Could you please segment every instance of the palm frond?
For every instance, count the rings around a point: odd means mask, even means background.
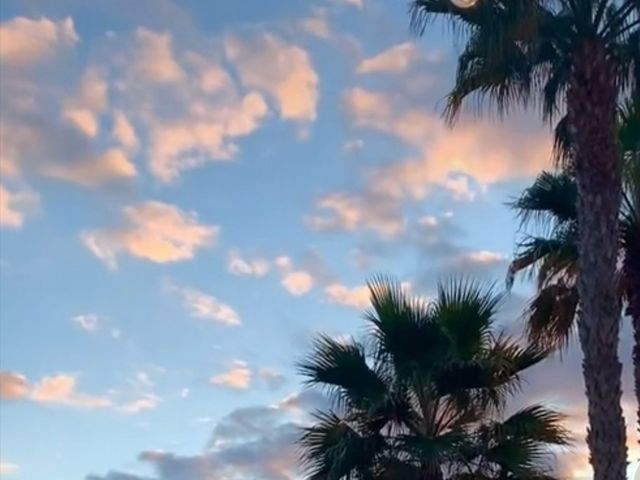
[[[485,450],[484,454],[495,470],[501,473],[500,478],[544,478],[550,476],[552,470],[550,462],[553,458],[553,452],[552,447],[564,447],[569,445],[571,441],[570,433],[562,426],[563,415],[538,405],[533,405],[517,412],[502,422],[494,422],[480,427],[478,437]]]
[[[531,186],[526,189],[521,196],[508,204],[516,213],[524,226],[531,222],[548,223],[554,226],[568,222],[574,222],[577,218],[577,186],[575,181],[568,173],[553,173],[544,171],[539,175]]]
[[[306,358],[298,364],[298,370],[305,377],[308,384],[321,386],[327,390],[339,404],[349,404],[359,408],[375,408],[386,401],[387,388],[383,380],[367,363],[364,347],[356,342],[342,342],[325,335],[320,335],[315,339],[311,353]]]
[[[422,464],[437,466],[460,460],[460,456],[469,443],[468,436],[466,432],[462,430],[453,430],[442,434],[431,436],[420,436],[402,435],[396,438],[394,444],[395,449]]]
[[[546,286],[537,292],[528,305],[525,316],[527,335],[531,342],[552,349],[558,349],[562,350],[566,348],[576,325],[576,315],[579,298],[577,288],[575,284],[568,285],[561,283]]]
[[[454,86],[447,98],[447,104],[444,114],[449,123],[453,123],[460,112],[463,103],[469,96],[475,95],[477,110],[481,110],[483,101],[487,100],[496,105],[498,114],[503,117],[511,108],[517,105],[525,107],[530,99],[530,87],[532,82],[530,64],[527,60],[524,52],[514,43],[503,46],[499,55],[495,52],[491,52],[492,47],[492,39],[486,35],[484,31],[478,31],[468,41],[464,52],[459,56],[456,80]]]
[[[533,343],[523,344],[512,337],[503,333],[497,335],[490,350],[489,349],[485,357],[493,363],[493,380],[495,385],[500,385],[508,383],[518,383],[522,373],[526,370],[536,365],[546,359],[550,354],[549,349],[544,346]]]
[[[570,433],[566,428],[562,426],[565,416],[554,410],[551,410],[541,405],[534,405],[525,408],[515,413],[501,423],[497,423],[496,427],[500,437],[516,437],[532,441],[539,442],[551,445],[566,446],[570,444],[572,438]]]
[[[304,429],[299,442],[301,462],[310,479],[336,479],[348,478],[354,473],[364,474],[370,471],[372,464],[372,460],[384,445],[384,439],[378,435],[364,436],[352,428],[349,423],[332,411],[315,413],[315,425]]]
[[[433,303],[433,316],[435,320],[442,328],[454,347],[456,358],[461,361],[471,360],[481,352],[490,339],[490,334],[498,307],[501,303],[503,296],[497,293],[492,285],[486,286],[464,278],[452,278],[447,281],[439,283],[437,296]]]
[[[568,116],[564,115],[558,122],[554,130],[554,141],[552,153],[552,157],[556,165],[563,167],[566,171],[570,171],[573,166],[573,162],[575,155],[574,142],[570,133]]]
[[[520,243],[515,257],[509,265],[506,280],[508,289],[512,286],[514,281],[515,275],[528,269],[534,271],[537,266],[539,271],[541,265],[547,258],[555,258],[562,259],[568,257],[568,252],[572,247],[570,244],[568,247],[563,239],[532,237]],[[545,283],[547,279],[545,274],[539,275],[540,284]]]
[[[450,349],[449,340],[440,326],[434,320],[426,303],[419,299],[410,300],[403,291],[401,285],[397,283],[374,279],[369,284],[371,295],[372,310],[365,317],[372,325],[372,334],[376,351],[377,363],[392,364],[397,375],[410,377],[417,374],[427,376],[437,365],[447,361]]]

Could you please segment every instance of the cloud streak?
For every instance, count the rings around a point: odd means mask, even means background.
[[[192,317],[208,320],[217,323],[230,326],[237,326],[241,324],[241,319],[236,310],[229,305],[212,296],[191,287],[181,286],[169,283],[168,289],[177,293],[181,296],[184,306]]]

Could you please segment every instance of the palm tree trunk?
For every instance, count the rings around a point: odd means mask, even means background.
[[[638,429],[640,432],[640,231],[627,231],[625,241],[626,251],[623,269],[624,269],[625,295],[627,300],[627,309],[626,314],[630,316],[632,322],[634,334],[633,359],[634,367],[634,384],[636,397]],[[638,225],[632,224],[628,228],[633,228],[638,227]]]
[[[602,45],[595,41],[587,41],[576,50],[571,82],[567,94],[567,109],[570,127],[576,149],[576,176],[578,185],[579,271],[578,285],[581,303],[578,324],[580,341],[583,353],[582,366],[588,404],[588,418],[587,441],[590,451],[590,461],[594,471],[593,480],[624,480],[626,465],[626,441],[625,424],[621,404],[621,365],[618,357],[619,327],[621,307],[618,291],[616,271],[618,251],[618,214],[621,203],[622,165],[616,138],[616,119],[617,89],[614,72],[615,65]]]

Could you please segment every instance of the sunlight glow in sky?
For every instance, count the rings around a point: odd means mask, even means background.
[[[442,100],[453,78],[456,49],[445,28],[435,25],[420,41],[409,35],[406,3],[377,0],[254,1],[138,0],[3,0],[0,9],[0,282],[1,476],[8,479],[169,480],[299,479],[292,442],[309,411],[325,404],[320,395],[303,389],[294,367],[317,331],[339,336],[360,334],[362,310],[368,305],[364,281],[377,272],[392,274],[421,296],[433,294],[438,278],[463,273],[501,284],[517,235],[517,224],[504,203],[549,164],[550,134],[534,117],[518,114],[502,125],[492,117],[464,116],[455,129],[446,128],[440,116]],[[531,372],[522,402],[551,402],[564,410],[577,439],[574,451],[558,456],[559,469],[570,478],[587,479],[583,390],[577,352],[571,350],[564,359]],[[530,285],[520,284],[506,301],[501,315],[507,328],[516,328]],[[631,387],[624,388],[631,453],[637,459]],[[628,366],[631,357],[630,334],[626,325],[620,354]]]

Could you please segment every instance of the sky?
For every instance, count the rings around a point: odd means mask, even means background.
[[[406,2],[386,0],[247,1],[145,0],[4,0],[0,7],[0,397],[0,475],[7,479],[42,480],[293,480],[301,478],[292,441],[312,410],[327,404],[321,395],[304,387],[295,367],[319,331],[337,337],[362,335],[362,313],[367,308],[366,280],[379,273],[392,276],[418,296],[433,296],[438,280],[463,274],[502,286],[519,227],[506,203],[549,164],[551,135],[534,113],[515,113],[504,121],[475,101],[452,129],[440,118],[445,95],[453,80],[460,44],[443,25],[434,24],[420,40],[410,34]],[[563,409],[577,440],[571,452],[559,452],[558,471],[570,479],[590,479],[584,442],[585,410],[579,352],[575,348],[529,373],[525,390],[515,403],[543,403]],[[632,460],[638,456],[630,381],[631,335],[624,323],[620,354],[626,369],[624,398]],[[523,280],[505,300],[500,320],[515,332],[532,286]]]

